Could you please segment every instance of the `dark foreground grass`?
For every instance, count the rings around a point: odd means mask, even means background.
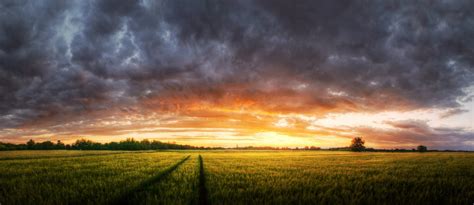
[[[0,152],[0,158],[8,156],[9,160],[0,160],[0,201],[1,205],[18,204],[101,204],[120,203],[143,204],[472,204],[474,200],[474,153],[363,153],[316,151],[252,151],[244,152],[220,151],[146,152],[115,153],[105,152],[84,153],[78,152],[62,154],[45,151],[36,157],[28,158],[29,153],[17,152]],[[18,155],[19,159],[11,159]]]

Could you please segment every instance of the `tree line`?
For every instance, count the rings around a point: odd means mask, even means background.
[[[79,139],[75,142],[71,144],[65,144],[59,140],[55,143],[51,141],[36,142],[31,139],[27,142],[23,144],[4,143],[0,142],[0,151],[11,150],[158,150],[175,149],[179,150],[186,149],[225,149],[221,147],[210,147],[183,145],[172,143],[166,143],[154,140],[152,141],[146,139],[139,141],[129,137],[128,139],[118,142],[101,143],[92,141],[87,139]],[[349,147],[339,147],[326,149],[332,151],[353,151],[357,152],[366,151],[378,152],[376,151],[391,152],[414,152],[412,151],[424,152],[428,151],[427,147],[423,145],[419,145],[419,146],[410,150],[404,149],[397,149],[391,150],[368,148],[364,146],[365,142],[360,136],[353,138]],[[229,149],[246,150],[321,150],[321,147],[310,146],[306,146],[302,148],[275,147],[267,146],[259,147],[249,146],[247,147],[241,147],[231,148]]]
[[[51,141],[36,142],[31,139],[27,142],[23,144],[19,144],[5,143],[0,142],[0,150],[148,150],[179,149],[212,149],[208,147],[202,147],[187,145],[183,145],[172,143],[166,143],[159,141],[154,140],[152,141],[146,139],[139,141],[132,138],[127,139],[119,142],[114,142],[104,143],[96,142],[86,139],[79,139],[75,142],[71,144],[65,144],[59,140],[55,143]]]

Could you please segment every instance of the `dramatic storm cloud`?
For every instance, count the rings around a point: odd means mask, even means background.
[[[335,1],[183,0],[101,1],[5,0],[0,3],[0,140],[23,141],[31,137],[46,138],[57,137],[100,136],[104,139],[115,140],[114,136],[136,136],[224,146],[233,145],[237,142],[284,145],[322,144],[330,138],[336,144],[356,135],[364,136],[376,146],[413,146],[421,143],[440,148],[473,149],[474,143],[473,107],[474,63],[474,2],[469,0],[407,1]],[[325,125],[318,122],[360,113],[374,117],[390,111],[399,117],[389,116],[364,125],[346,121]],[[421,112],[433,118],[419,119],[415,112]]]

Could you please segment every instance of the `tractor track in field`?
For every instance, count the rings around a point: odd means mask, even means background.
[[[116,199],[114,200],[113,200],[111,204],[131,204],[131,200],[132,198],[135,194],[143,191],[148,187],[156,183],[157,183],[165,178],[190,158],[189,154],[188,156],[182,159],[173,165],[160,172],[156,175],[144,181],[135,187],[129,190]]]
[[[199,197],[198,201],[199,205],[206,205],[210,204],[208,198],[208,191],[206,187],[206,183],[203,160],[200,154],[199,157]]]

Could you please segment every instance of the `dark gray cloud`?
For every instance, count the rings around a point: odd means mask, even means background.
[[[283,0],[267,1],[168,0],[164,1],[99,1],[8,0],[0,2],[0,128],[14,127],[42,118],[52,118],[110,109],[114,107],[134,105],[151,97],[182,99],[184,104],[189,99],[217,101],[227,93],[254,100],[279,110],[298,112],[308,107],[335,108],[344,104],[344,110],[358,110],[367,111],[428,108],[459,108],[458,98],[468,95],[463,90],[474,82],[473,68],[474,62],[474,18],[472,1],[290,1]],[[284,91],[287,102],[278,101],[278,91]]]

